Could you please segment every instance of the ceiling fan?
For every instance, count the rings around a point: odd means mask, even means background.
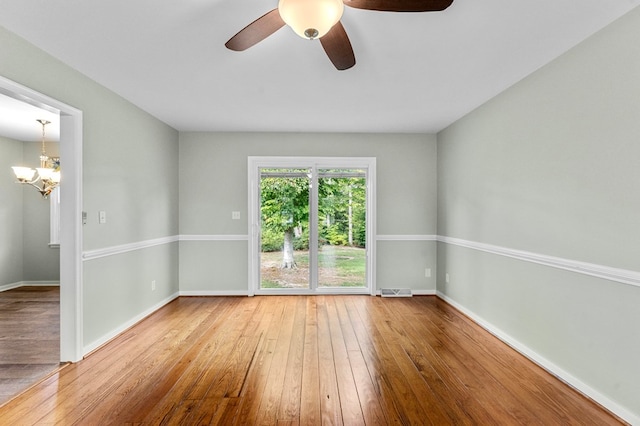
[[[340,21],[345,6],[361,9],[390,12],[419,12],[440,11],[444,10],[452,4],[454,0],[279,0],[278,7],[270,11],[245,27],[224,44],[229,49],[236,51],[243,51],[263,40],[287,24],[301,37],[309,39],[319,39],[327,55],[338,70],[346,70],[355,65],[355,58],[351,44],[344,28]]]

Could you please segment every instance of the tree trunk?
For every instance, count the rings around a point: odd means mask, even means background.
[[[283,269],[292,269],[297,268],[294,258],[294,249],[293,245],[294,235],[294,228],[290,228],[292,229],[287,229],[284,233],[283,259],[281,267]]]

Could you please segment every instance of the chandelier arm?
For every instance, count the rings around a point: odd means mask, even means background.
[[[37,173],[35,179],[31,180],[32,181],[18,179],[15,183],[22,184],[27,184],[37,187],[39,186],[35,185],[37,182],[41,180],[41,178]]]
[[[46,185],[44,183],[42,188],[34,183],[38,181],[38,179],[30,182],[15,182],[17,183],[29,185],[35,188],[40,192],[42,193],[42,191],[46,189]]]
[[[31,181],[21,180],[16,181],[16,183],[31,186],[37,190],[41,194],[43,198],[47,198],[48,196],[53,190],[57,185],[47,180],[43,179],[39,175]],[[41,186],[37,185],[38,182],[41,182]]]

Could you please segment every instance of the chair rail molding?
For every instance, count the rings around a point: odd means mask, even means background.
[[[132,251],[139,250],[160,245],[172,243],[178,241],[178,236],[168,236],[159,238],[113,246],[97,249],[84,251],[82,256],[83,261],[87,261],[104,257],[116,255]]]
[[[472,249],[498,255],[552,267],[604,279],[621,283],[640,287],[640,272],[630,270],[615,268],[603,265],[579,261],[509,248],[483,243],[445,236],[438,236],[436,241],[444,243]]]
[[[249,241],[249,235],[224,235],[226,234],[217,235],[184,234],[186,235],[176,235],[163,237],[136,242],[119,245],[84,251],[82,255],[82,261],[88,261],[96,259],[125,253],[180,241]]]
[[[180,241],[249,241],[249,235],[243,235],[245,234],[237,235],[228,234],[210,235],[184,234],[179,236]]]
[[[405,235],[379,234],[375,237],[377,241],[437,241],[438,235],[415,235],[409,234]]]

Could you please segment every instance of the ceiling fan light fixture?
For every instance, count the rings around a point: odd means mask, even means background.
[[[296,34],[306,39],[315,39],[324,36],[340,19],[343,13],[344,5],[342,0],[280,0],[278,6],[279,13],[283,21],[293,29]]]

